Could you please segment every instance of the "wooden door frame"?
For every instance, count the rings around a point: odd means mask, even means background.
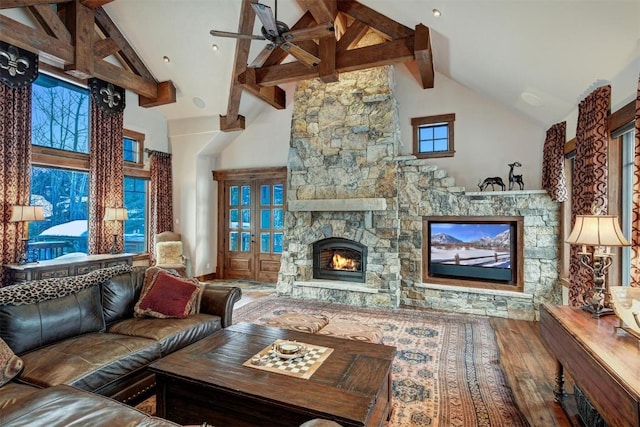
[[[225,262],[224,255],[226,246],[226,226],[228,222],[226,204],[226,196],[224,190],[225,185],[227,181],[243,181],[247,182],[271,179],[282,179],[283,183],[287,186],[287,166],[281,167],[255,168],[238,169],[216,170],[212,171],[213,180],[218,183],[217,194],[217,208],[218,222],[217,233],[218,237],[217,242],[217,261],[215,277],[220,278],[224,277]],[[284,207],[286,213],[287,200],[285,196]]]

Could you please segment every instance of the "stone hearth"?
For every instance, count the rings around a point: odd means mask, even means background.
[[[366,306],[398,307],[399,304],[505,317],[535,319],[538,305],[543,302],[559,302],[557,238],[559,231],[558,206],[542,191],[521,191],[465,193],[446,172],[412,156],[399,156],[400,130],[397,105],[393,92],[394,83],[392,66],[341,74],[339,82],[326,84],[317,79],[299,83],[295,92],[288,169],[287,211],[285,215],[284,246],[277,288],[279,294]],[[422,216],[522,216],[524,220],[524,292],[497,291],[459,286],[434,285],[422,282]],[[330,237],[345,238],[365,245],[367,249],[365,283],[313,279],[313,243]]]

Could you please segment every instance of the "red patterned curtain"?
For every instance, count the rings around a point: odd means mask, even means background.
[[[150,265],[155,265],[155,251],[154,236],[159,233],[173,230],[172,179],[172,165],[171,154],[154,151],[150,151],[151,160],[150,169],[151,180],[150,187],[150,196],[149,245]]]
[[[576,151],[572,192],[572,227],[575,222],[575,215],[592,215],[592,206],[598,206],[602,214],[607,214],[607,156],[608,142],[607,119],[609,110],[611,90],[611,86],[604,86],[595,90],[579,104],[576,137]],[[570,305],[579,306],[584,305],[584,293],[593,286],[593,278],[589,271],[580,263],[578,254],[579,248],[572,244],[570,259],[570,278],[569,301]]]
[[[640,76],[639,78],[637,96],[636,100],[635,129],[635,150],[634,175],[632,209],[631,254],[631,286],[640,286]]]
[[[4,84],[0,84],[0,133],[2,140],[0,147],[0,199],[2,203],[0,207],[0,214],[3,219],[0,224],[0,249],[2,256],[2,264],[17,262],[21,248],[21,238],[24,234],[23,223],[9,223],[12,205],[28,205],[30,190],[31,136],[31,84],[18,88],[12,88]]]
[[[123,226],[122,221],[103,221],[106,207],[123,207],[124,186],[123,139],[123,113],[105,113],[91,100],[91,131],[89,171],[90,175],[89,214],[89,239],[88,246],[90,254],[97,254],[108,253],[113,242],[113,235],[117,234],[121,245],[123,240]]]
[[[545,189],[553,201],[558,202],[565,202],[568,198],[568,194],[564,169],[564,145],[566,141],[566,122],[562,122],[553,125],[547,132],[543,152],[542,179],[542,188]]]

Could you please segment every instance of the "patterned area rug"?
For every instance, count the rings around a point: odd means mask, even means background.
[[[257,300],[234,310],[234,323],[241,322],[262,323],[285,312],[321,313],[330,318],[354,321],[377,326],[383,330],[383,343],[397,347],[397,353],[392,367],[394,411],[389,425],[394,427],[417,426],[442,427],[469,426],[517,427],[530,425],[516,406],[510,389],[506,383],[499,361],[499,352],[494,332],[487,318],[483,317],[403,309],[392,309],[356,308],[339,304],[291,299],[274,295]]]

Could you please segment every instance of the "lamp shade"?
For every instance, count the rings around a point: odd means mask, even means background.
[[[119,221],[128,220],[128,214],[126,209],[124,208],[106,208],[105,210],[104,221]]]
[[[44,220],[44,214],[42,206],[31,206],[13,205],[11,215],[9,222],[18,222],[37,221]]]
[[[631,246],[622,233],[615,215],[577,215],[574,226],[566,242],[572,244],[599,246]]]

